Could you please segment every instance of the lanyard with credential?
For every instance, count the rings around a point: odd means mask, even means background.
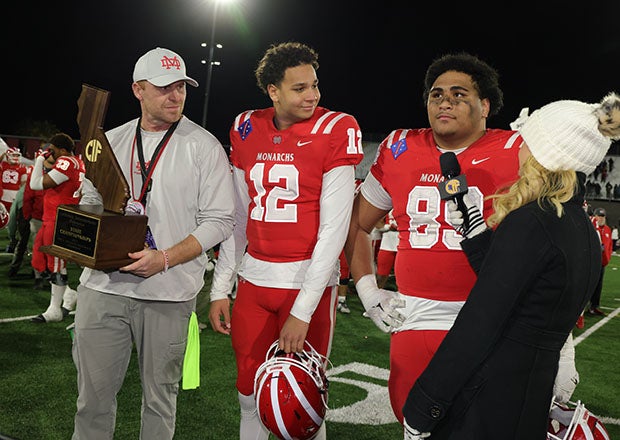
[[[152,156],[147,168],[144,157],[143,147],[141,137],[141,130],[140,125],[141,119],[139,119],[137,124],[135,137],[134,141],[134,145],[137,145],[138,156],[143,183],[139,199],[143,206],[146,207],[146,197],[151,188],[151,178],[156,165],[179,122],[178,120],[169,128],[157,146]],[[133,192],[133,172],[131,173],[132,187]],[[133,161],[133,150],[132,152],[132,163]]]

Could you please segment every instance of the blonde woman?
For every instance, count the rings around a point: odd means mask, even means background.
[[[512,186],[493,196],[494,211],[485,224],[478,209],[466,195],[465,202],[470,220],[468,229],[463,228],[463,215],[451,201],[449,220],[465,238],[460,244],[479,277],[454,324],[426,369],[411,389],[403,409],[406,440],[426,438],[432,434],[432,439],[483,439],[501,436],[515,439],[542,440],[546,438],[548,416],[561,349],[595,288],[600,272],[601,259],[600,242],[583,207],[585,178],[603,159],[613,139],[620,139],[620,98],[612,92],[599,104],[588,104],[577,101],[559,101],[549,104],[534,112],[519,130],[524,142],[519,153],[520,177]],[[502,407],[502,417],[491,417],[499,403]]]

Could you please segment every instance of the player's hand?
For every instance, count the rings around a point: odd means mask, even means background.
[[[556,402],[561,403],[567,403],[570,399],[576,388],[580,380],[579,373],[575,370],[572,375],[562,374],[561,369],[556,377],[553,389]]]
[[[310,324],[292,315],[289,315],[282,328],[279,335],[279,348],[283,350],[287,353],[293,353],[291,352],[301,353],[304,349],[304,344]]]
[[[359,297],[369,317],[382,332],[389,333],[401,326],[406,317],[396,309],[405,307],[405,301],[395,292],[378,288],[374,274],[366,274],[356,284],[356,289]]]
[[[446,201],[447,213],[447,220],[455,229],[458,232],[466,238],[471,238],[485,231],[487,228],[486,224],[479,209],[469,194],[464,194],[463,201],[467,210],[467,214],[469,219],[469,228],[464,228],[464,217],[462,212],[458,208],[456,201],[450,200]]]
[[[415,429],[410,427],[407,422],[406,418],[402,421],[404,421],[404,440],[420,440],[430,438],[431,433],[427,432],[423,433]]]
[[[230,335],[231,331],[230,306],[230,302],[228,298],[216,300],[211,302],[209,312],[209,320],[214,331],[224,334]]]
[[[52,153],[52,152],[51,148],[47,147],[45,148],[44,148],[37,150],[35,157],[36,158],[40,156],[43,157],[44,160],[48,158]]]

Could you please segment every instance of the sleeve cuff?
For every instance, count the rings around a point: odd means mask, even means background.
[[[407,421],[410,426],[415,426],[420,432],[431,432],[436,425],[444,418],[449,408],[449,404],[444,402],[437,401],[426,394],[417,382],[412,388],[403,407],[403,416]]]

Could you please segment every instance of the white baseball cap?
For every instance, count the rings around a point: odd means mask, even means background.
[[[164,87],[181,80],[194,87],[198,87],[197,81],[187,76],[185,64],[180,55],[168,49],[158,47],[151,50],[139,58],[135,65],[133,75],[133,81],[147,80],[152,84],[159,87]]]

